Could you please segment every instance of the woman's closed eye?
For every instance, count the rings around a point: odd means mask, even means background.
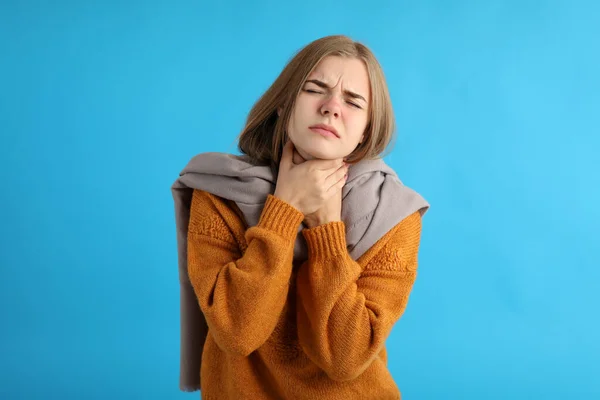
[[[308,93],[319,94],[323,94],[325,93],[316,90],[310,89],[303,89]],[[355,108],[361,109],[362,107],[359,105],[353,102],[349,101],[347,101],[348,104]]]

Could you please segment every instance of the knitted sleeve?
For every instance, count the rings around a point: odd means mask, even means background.
[[[192,199],[188,237],[188,274],[211,334],[219,347],[225,351],[244,356],[249,355],[266,341],[274,329],[287,297],[292,266],[294,244],[299,227],[304,217],[302,213],[287,203],[269,194],[258,223],[244,232],[247,247],[242,255],[233,233],[226,224],[219,210],[216,196],[196,189]]]
[[[343,222],[337,221],[301,231],[307,240],[310,258],[300,267],[297,278],[297,323],[300,344],[309,358],[335,380],[342,381],[353,379],[365,371],[381,350],[394,324],[403,314],[416,278],[418,252],[421,230],[421,214],[417,211],[399,223],[374,245],[364,268],[351,258],[346,250],[345,227]]]

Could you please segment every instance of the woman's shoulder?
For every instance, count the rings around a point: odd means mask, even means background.
[[[420,242],[422,226],[422,212],[418,210],[404,218],[388,231],[361,257],[361,261],[367,264],[376,265],[385,265],[390,264],[389,261],[399,256],[404,260],[410,260],[416,257],[420,246]]]
[[[194,189],[192,199],[192,207],[200,208],[207,207],[215,211],[222,215],[224,213],[232,212],[241,218],[243,218],[243,214],[235,202],[231,200],[221,197],[204,190]]]
[[[226,235],[230,238],[232,233],[236,238],[245,231],[245,222],[242,214],[235,202],[213,194],[204,190],[194,189],[190,209],[189,232],[205,233],[208,228],[212,233],[221,232],[220,236]]]
[[[379,241],[380,246],[385,248],[394,250],[400,248],[412,251],[418,249],[420,241],[422,226],[422,218],[421,211],[417,210],[400,221],[382,237]]]
[[[223,203],[224,199],[209,192],[204,190],[197,189],[193,189],[192,201],[191,208],[194,209],[202,209],[205,207],[213,208],[210,206],[212,205],[216,206]]]

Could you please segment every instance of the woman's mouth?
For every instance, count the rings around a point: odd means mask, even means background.
[[[323,136],[328,137],[337,138],[337,136],[332,132],[326,129],[314,127],[311,127],[310,130]]]

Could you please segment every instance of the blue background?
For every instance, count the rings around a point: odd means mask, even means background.
[[[199,393],[179,393],[179,296],[173,204],[169,188],[191,156],[204,151],[237,152],[234,141],[250,108],[297,49],[320,36],[344,33],[370,46],[382,64],[389,82],[399,127],[396,147],[386,159],[405,183],[422,194],[433,205],[424,222],[419,275],[406,312],[388,340],[391,372],[406,399],[600,399],[599,242],[600,204],[600,2],[590,1],[454,1],[303,2],[295,5],[266,1],[214,4],[200,1],[82,2],[3,1],[0,7],[0,249],[0,399],[156,399],[199,398]]]

